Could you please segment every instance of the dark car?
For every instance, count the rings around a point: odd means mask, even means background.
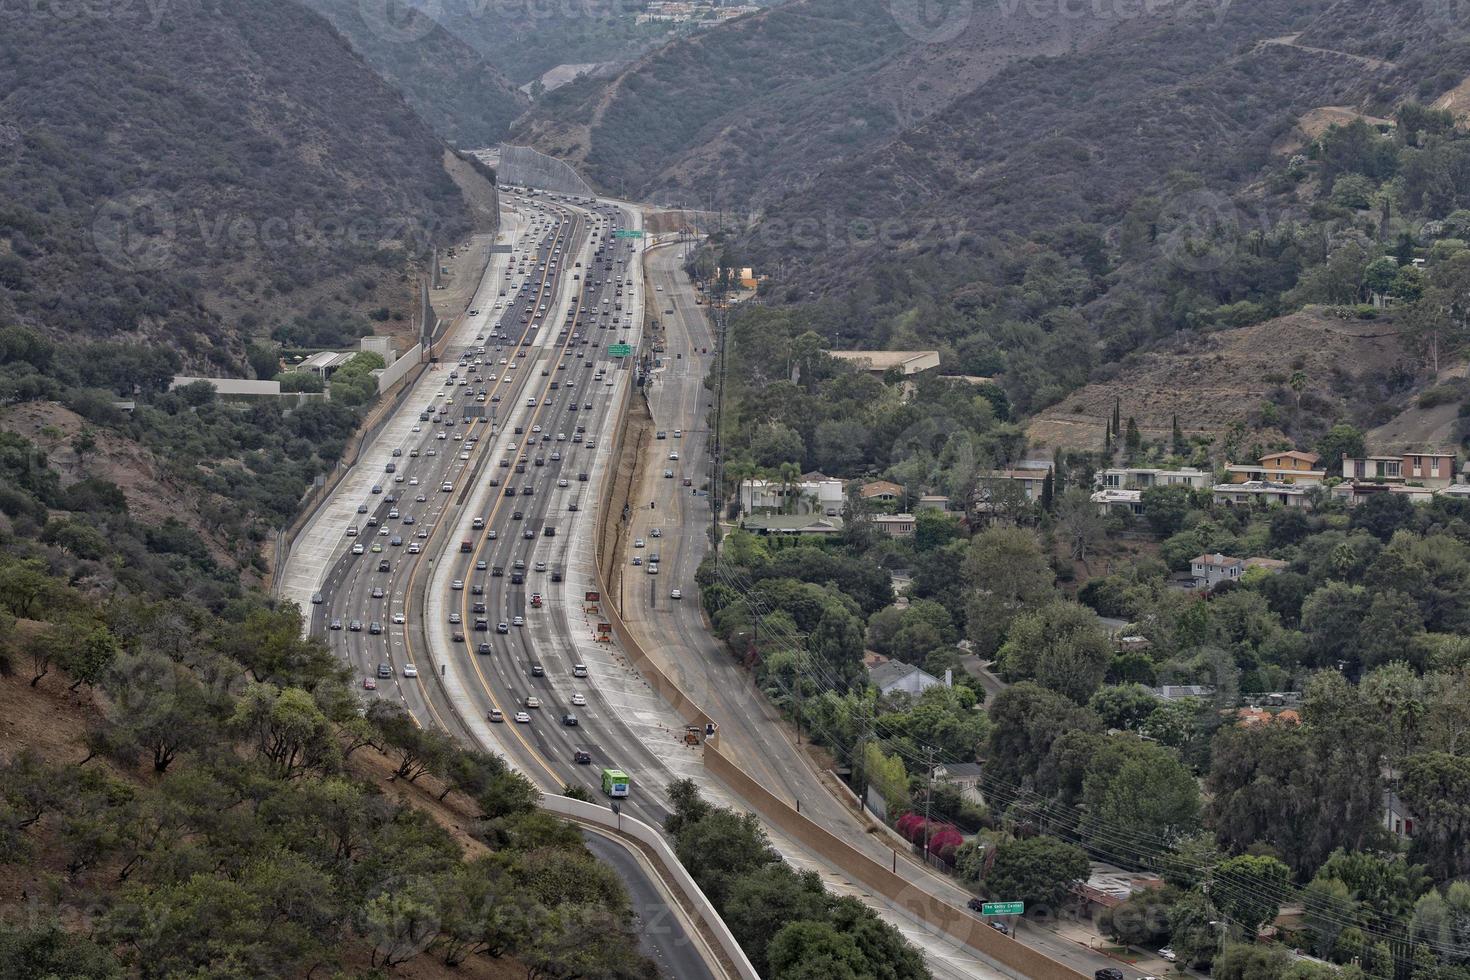
[[[579,749],[574,751],[573,759],[576,764],[590,764],[592,760],[591,754],[584,750]]]
[[[1095,980],[1125,980],[1123,972],[1116,968],[1109,967],[1096,970],[1094,976]]]
[[[530,665],[531,676],[536,677],[542,677],[546,674],[543,665],[539,663],[534,663]]]
[[[562,724],[567,727],[578,727],[578,720],[576,715],[568,713],[562,716]]]
[[[476,651],[480,654],[488,655],[493,651],[489,642],[480,642]]]
[[[393,671],[391,666],[386,663],[380,663],[377,668],[377,676],[380,678],[393,678]]]

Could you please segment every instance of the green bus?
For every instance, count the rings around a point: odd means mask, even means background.
[[[622,771],[618,769],[606,768],[601,772],[602,788],[605,795],[616,798],[629,796],[630,778]]]

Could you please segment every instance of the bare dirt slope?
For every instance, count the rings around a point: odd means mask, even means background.
[[[1286,383],[1296,369],[1305,372],[1308,386],[1303,396],[1335,404],[1343,418],[1355,415],[1346,399],[1353,394],[1353,380],[1387,371],[1406,358],[1391,319],[1367,321],[1337,319],[1314,308],[1247,327],[1179,340],[1182,351],[1150,353],[1125,359],[1111,379],[1091,383],[1036,417],[1028,428],[1028,436],[1037,448],[1063,447],[1092,450],[1103,448],[1105,424],[1118,398],[1123,418],[1134,417],[1145,438],[1168,438],[1175,416],[1186,434],[1219,437],[1236,422],[1249,425],[1265,401],[1295,398]]]

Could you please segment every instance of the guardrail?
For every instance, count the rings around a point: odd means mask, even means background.
[[[562,796],[543,795],[541,809],[602,826],[634,839],[648,847],[664,866],[669,875],[691,904],[730,961],[741,980],[760,980],[759,975],[725,923],[658,830],[645,822],[629,816],[615,814],[607,807]]]

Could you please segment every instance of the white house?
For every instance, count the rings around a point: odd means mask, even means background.
[[[763,510],[784,511],[783,503],[795,497],[794,513],[801,514],[819,513],[828,516],[839,516],[843,511],[845,500],[843,481],[835,479],[824,478],[802,481],[784,486],[781,482],[761,479],[747,479],[740,484],[740,503],[743,513],[752,514]]]
[[[869,681],[884,695],[901,692],[916,696],[929,688],[943,684],[941,680],[930,675],[918,667],[898,661],[888,661],[871,668],[869,672]]]
[[[1105,516],[1115,512],[1125,512],[1135,516],[1140,516],[1144,513],[1141,501],[1142,490],[1105,487],[1094,492],[1091,496],[1091,501],[1096,505],[1100,515]]]
[[[1246,570],[1246,560],[1216,553],[1197,556],[1191,560],[1191,572],[1196,588],[1212,588],[1220,582],[1234,582],[1239,580]]]
[[[1213,474],[1194,468],[1168,469],[1128,467],[1116,467],[1103,470],[1097,477],[1098,485],[1104,489],[1128,489],[1139,490],[1155,486],[1181,486],[1196,490],[1209,488],[1213,481]]]

